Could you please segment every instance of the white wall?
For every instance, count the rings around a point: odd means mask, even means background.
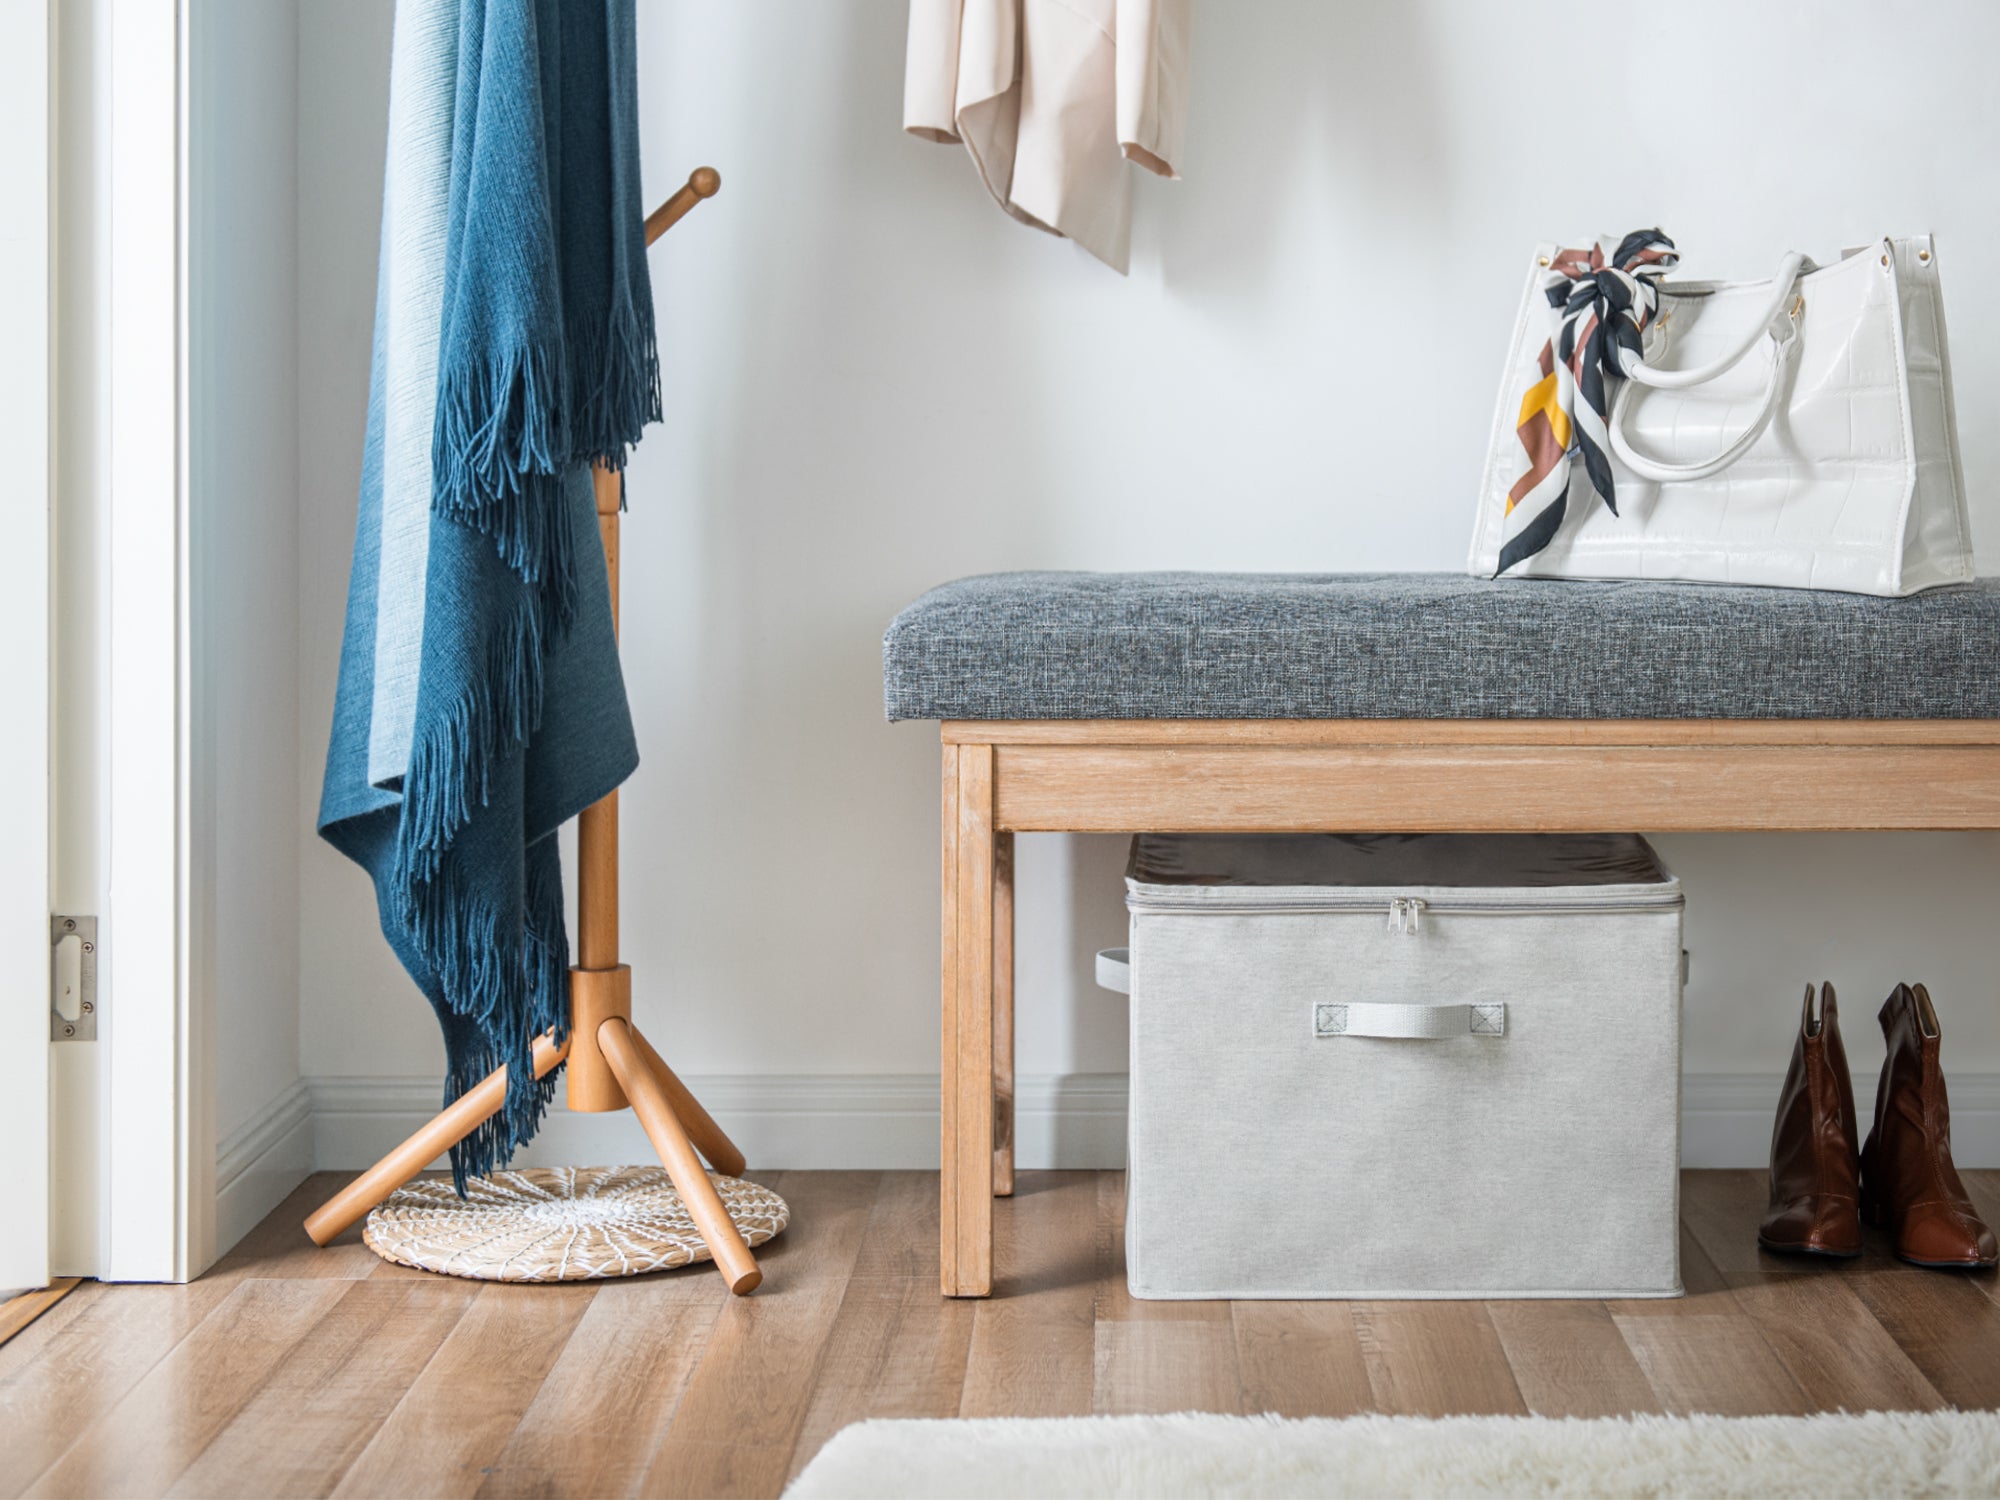
[[[218,1249],[225,1249],[294,1186],[310,1162],[310,1124],[300,1074],[298,992],[300,904],[296,767],[300,764],[298,662],[300,573],[298,261],[298,12],[294,0],[200,0],[190,9],[190,311],[196,751],[196,869],[209,872],[192,895],[198,946],[206,945],[213,996],[218,1160]]]
[[[698,163],[718,166],[725,186],[654,252],[668,417],[633,460],[625,538],[625,660],[645,762],[623,797],[626,936],[641,1023],[684,1073],[719,1078],[763,1160],[936,1154],[926,1092],[937,1067],[935,730],[881,722],[878,636],[904,602],[950,576],[1008,568],[1458,569],[1522,258],[1536,240],[1663,224],[1687,251],[1689,273],[1763,274],[1788,246],[1826,255],[1891,231],[1940,235],[1975,525],[2000,539],[2000,440],[1978,415],[2000,395],[2000,292],[1980,268],[2000,229],[2000,130],[1987,79],[2000,13],[1987,5],[1700,4],[1593,12],[1584,63],[1557,57],[1572,10],[1546,3],[1200,5],[1185,182],[1141,181],[1130,280],[1000,215],[963,154],[900,133],[903,5],[641,0],[641,70],[648,198],[662,198]],[[1879,1049],[1870,1014],[1896,978],[1928,979],[1942,1007],[1961,1106],[1993,1124],[1960,1129],[1961,1154],[2000,1162],[2000,1015],[1989,979],[2000,839],[1939,835],[1664,838],[1689,887],[1691,1158],[1756,1160],[1803,982],[1827,976],[1843,989],[1864,1102]],[[388,1],[304,0],[300,80],[300,830],[309,829],[332,698],[361,443],[386,91]],[[320,1162],[350,1165],[416,1117],[443,1065],[431,1018],[379,939],[366,879],[310,837],[301,852],[302,1059],[321,1099]],[[1026,1153],[1098,1150],[1123,1066],[1123,1011],[1091,985],[1089,953],[1121,936],[1121,840],[1024,837],[1020,853],[1020,1067],[1046,1119],[1024,1122]],[[629,1126],[556,1121],[550,1150],[643,1151]]]

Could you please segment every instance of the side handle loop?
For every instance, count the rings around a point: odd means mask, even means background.
[[[1128,947],[1117,947],[1098,951],[1096,956],[1095,975],[1098,985],[1114,992],[1130,995],[1130,951]]]

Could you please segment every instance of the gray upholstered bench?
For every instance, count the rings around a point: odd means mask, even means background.
[[[883,643],[887,716],[943,721],[943,1287],[948,1295],[985,1295],[992,1289],[992,1196],[1012,1190],[1012,835],[1017,831],[1605,831],[2000,828],[2000,585],[1985,583],[1895,601],[1836,594],[1659,584],[1489,583],[1454,575],[1021,574],[965,579],[925,594],[892,622]]]

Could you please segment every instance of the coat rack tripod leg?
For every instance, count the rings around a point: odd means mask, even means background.
[[[535,1043],[534,1064],[537,1078],[567,1060],[567,1101],[571,1111],[596,1112],[633,1108],[732,1292],[746,1295],[763,1277],[696,1153],[731,1177],[745,1170],[745,1158],[630,1021],[631,970],[618,960],[618,799],[615,791],[579,816],[578,964],[571,970],[571,1037],[561,1048],[545,1037]],[[313,1241],[325,1246],[498,1110],[506,1095],[505,1067],[492,1073],[310,1216],[305,1227]],[[616,620],[619,599],[620,477],[601,468],[592,476]],[[719,174],[703,167],[645,222],[649,245],[719,186]]]
[[[580,815],[578,838],[578,964],[571,972],[572,1033],[567,1075],[567,1102],[573,1112],[633,1108],[732,1292],[745,1295],[761,1282],[762,1275],[696,1155],[697,1142],[720,1171],[733,1176],[743,1170],[742,1156],[630,1023],[631,969],[618,960],[619,896],[617,793],[613,792]],[[598,515],[611,583],[614,620],[619,608],[621,478],[601,468],[593,475]]]
[[[499,1110],[506,1097],[507,1068],[499,1067],[326,1202],[304,1221],[307,1234],[317,1245],[325,1246],[344,1232]],[[569,1045],[558,1047],[547,1036],[536,1038],[533,1054],[536,1078],[543,1077],[566,1058]]]

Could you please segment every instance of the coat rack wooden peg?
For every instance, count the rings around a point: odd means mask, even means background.
[[[608,1112],[630,1107],[639,1119],[731,1291],[741,1296],[757,1288],[763,1276],[701,1163],[702,1156],[720,1173],[736,1177],[746,1169],[743,1155],[631,1022],[631,969],[619,960],[618,794],[614,791],[580,815],[578,835],[578,962],[571,971],[570,1036],[561,1048],[545,1037],[535,1042],[534,1067],[537,1078],[567,1060],[567,1104],[573,1112]],[[327,1245],[499,1109],[506,1096],[505,1067],[492,1073],[310,1216],[304,1225],[310,1238]],[[608,567],[614,622],[619,606],[621,478],[602,467],[593,474],[597,513]],[[704,166],[644,221],[649,246],[721,185],[718,172]]]

